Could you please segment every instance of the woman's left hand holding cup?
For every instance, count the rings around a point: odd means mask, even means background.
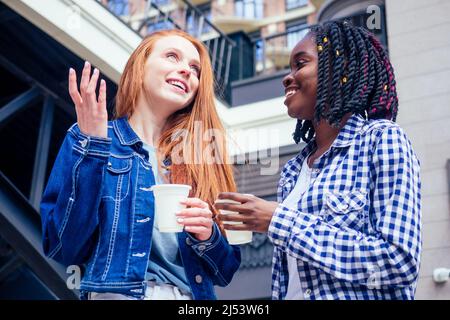
[[[212,212],[209,207],[209,204],[202,200],[198,198],[188,198],[180,203],[187,206],[187,208],[182,210],[176,214],[177,216],[177,222],[184,225],[184,230],[192,234],[197,240],[202,241],[208,240],[211,237],[213,229],[212,229],[214,224]]]

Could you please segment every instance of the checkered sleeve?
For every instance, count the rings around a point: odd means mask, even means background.
[[[289,254],[339,279],[370,288],[401,287],[410,286],[418,276],[421,246],[421,217],[419,163],[409,141],[399,126],[395,124],[384,129],[375,146],[371,168],[374,183],[371,198],[369,220],[375,232],[368,234],[351,229],[327,224],[321,216],[308,214],[287,208],[280,204],[276,210],[270,225],[268,235],[275,246]]]

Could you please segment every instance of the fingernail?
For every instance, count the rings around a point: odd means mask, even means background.
[[[69,69],[69,73],[73,73],[74,71],[74,69],[70,68]]]
[[[98,73],[98,69],[96,67],[94,70],[95,75],[96,74]]]
[[[87,61],[85,61],[85,67],[89,66],[89,62]]]
[[[178,218],[177,221],[181,223],[182,222],[185,220],[182,218]]]

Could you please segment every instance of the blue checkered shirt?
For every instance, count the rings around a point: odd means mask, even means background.
[[[269,227],[268,235],[274,247],[272,278],[272,299],[285,299],[289,279],[286,254],[296,258],[299,276],[305,299],[414,299],[418,277],[422,242],[421,237],[421,227],[420,164],[405,133],[396,123],[385,120],[364,120],[360,115],[352,115],[344,126],[328,151],[315,161],[312,170],[312,179],[308,190],[298,199],[297,208],[287,208],[281,204],[294,187],[303,162],[316,146],[314,139],[295,157],[287,162],[282,171],[278,189],[278,205]]]

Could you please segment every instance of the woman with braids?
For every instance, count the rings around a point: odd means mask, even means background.
[[[421,248],[421,207],[419,162],[405,133],[395,122],[398,105],[393,69],[385,51],[373,35],[361,28],[354,27],[345,22],[329,22],[313,28],[293,49],[290,59],[291,72],[283,79],[286,95],[285,104],[291,117],[298,119],[294,137],[295,142],[306,141],[306,147],[284,166],[278,188],[278,202],[272,202],[239,193],[221,193],[218,198],[238,201],[242,204],[215,204],[216,208],[240,212],[240,214],[223,216],[222,221],[242,221],[242,225],[226,225],[227,229],[266,232],[274,247],[272,282],[272,298],[277,299],[413,299],[418,278]]]
[[[231,166],[225,163],[227,156],[223,151],[215,164],[209,161],[203,145],[195,140],[196,123],[200,123],[206,131],[224,131],[214,104],[213,72],[207,48],[198,40],[179,30],[165,30],[153,33],[144,39],[129,58],[121,77],[116,98],[115,119],[108,122],[105,80],[100,81],[99,98],[95,94],[100,71],[96,68],[91,77],[91,65],[86,61],[78,90],[76,70],[69,70],[69,92],[75,106],[78,121],[68,131],[56,160],[41,202],[41,212],[43,235],[43,250],[47,256],[65,265],[82,265],[84,270],[80,285],[81,298],[95,300],[194,300],[216,299],[214,285],[227,286],[240,265],[240,252],[238,247],[229,245],[216,222],[212,204],[220,191],[236,191]],[[193,187],[190,196],[183,203],[188,207],[178,212],[178,222],[184,226],[183,232],[162,232],[155,224],[155,203],[151,187],[162,183],[187,184]],[[218,140],[203,142],[216,150],[222,150]],[[207,158],[195,163],[188,160],[199,154]]]

